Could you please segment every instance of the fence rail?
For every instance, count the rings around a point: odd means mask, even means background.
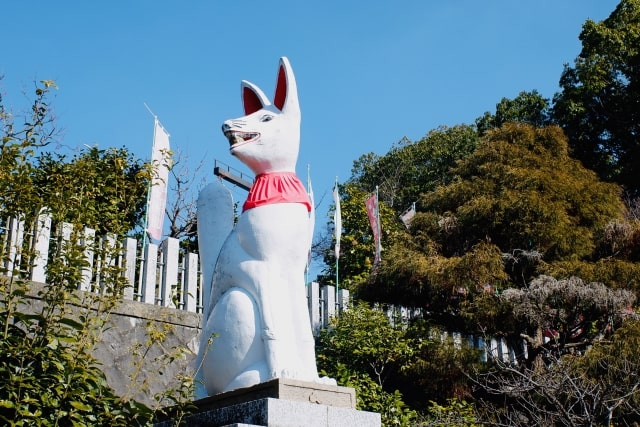
[[[88,265],[84,268],[78,290],[94,291],[103,289],[100,271],[107,265],[119,267],[130,286],[125,289],[123,299],[198,313],[202,312],[202,277],[199,255],[180,248],[178,239],[168,237],[159,244],[149,243],[144,244],[132,238],[119,239],[112,235],[97,237],[95,230],[85,227],[80,234],[80,244],[84,249],[84,257]],[[47,282],[47,267],[52,246],[72,239],[72,225],[64,223],[53,227],[51,216],[45,213],[40,215],[33,224],[28,224],[18,218],[13,217],[0,221],[0,253],[5,255],[0,260],[0,274],[7,276],[19,276],[25,279],[43,283]],[[311,326],[316,331],[328,324],[329,319],[348,304],[349,293],[346,289],[336,292],[333,286],[320,287],[315,281],[306,285]],[[117,257],[109,258],[99,255],[99,246],[116,248]]]

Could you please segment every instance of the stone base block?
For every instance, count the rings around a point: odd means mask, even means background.
[[[191,427],[381,427],[381,414],[355,410],[355,391],[351,388],[283,379],[276,379],[257,385],[220,394],[195,401],[196,410],[185,418],[185,425]],[[168,427],[173,425],[171,419],[156,423],[155,427]]]
[[[215,409],[199,411],[186,417],[184,425],[191,427],[297,427],[379,427],[381,423],[380,414],[347,408],[335,407],[319,404],[269,398],[265,398]],[[157,425],[159,427],[166,427],[165,422]],[[170,421],[166,426],[171,426]]]
[[[354,409],[356,405],[356,399],[355,390],[352,388],[326,384],[278,378],[249,387],[234,390],[201,399],[195,402],[196,406],[201,409],[213,409],[265,398],[271,398],[303,402]]]

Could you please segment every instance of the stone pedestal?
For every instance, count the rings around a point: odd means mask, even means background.
[[[379,427],[381,423],[380,414],[355,410],[355,390],[350,388],[282,379],[275,379],[250,387],[236,390],[205,398],[194,402],[197,409],[185,419],[185,425],[191,427],[362,427]],[[156,424],[156,427],[168,427],[172,425],[171,419]]]

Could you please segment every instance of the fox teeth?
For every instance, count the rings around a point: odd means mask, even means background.
[[[225,135],[228,139],[231,146],[232,146],[252,140],[258,138],[260,134],[255,132],[243,132],[235,131],[237,132],[230,131],[225,133]]]

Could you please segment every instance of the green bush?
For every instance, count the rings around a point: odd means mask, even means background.
[[[37,215],[54,201],[59,202],[53,215],[55,228],[59,220],[72,223],[70,239],[53,241],[49,250],[45,286],[35,286],[24,277],[23,269],[28,268],[35,255],[27,243],[20,247],[9,247],[4,239],[0,245],[0,424],[12,426],[140,426],[150,424],[163,408],[150,408],[128,397],[118,396],[109,386],[98,362],[91,354],[106,327],[111,313],[119,303],[128,284],[123,274],[123,268],[107,261],[121,256],[120,248],[103,240],[87,241],[82,232],[85,224],[121,236],[130,231],[140,214],[140,206],[145,202],[143,189],[151,173],[148,165],[140,165],[123,150],[91,150],[68,165],[43,154],[56,135],[46,98],[56,84],[44,80],[37,88],[33,104],[22,125],[15,125],[16,118],[4,108],[0,91],[0,218],[19,217],[25,223],[25,236],[34,229]],[[179,387],[156,397],[158,402],[175,402],[180,416],[185,396],[190,396],[193,382],[185,379]],[[87,253],[94,253],[93,261],[101,265],[98,278],[101,287],[90,292],[78,291],[90,264]],[[159,338],[150,337],[149,347],[161,343]],[[48,159],[47,174],[37,168],[44,165],[43,159]],[[109,210],[103,206],[117,206]],[[82,177],[88,180],[80,185]],[[41,156],[38,164],[36,153]]]

